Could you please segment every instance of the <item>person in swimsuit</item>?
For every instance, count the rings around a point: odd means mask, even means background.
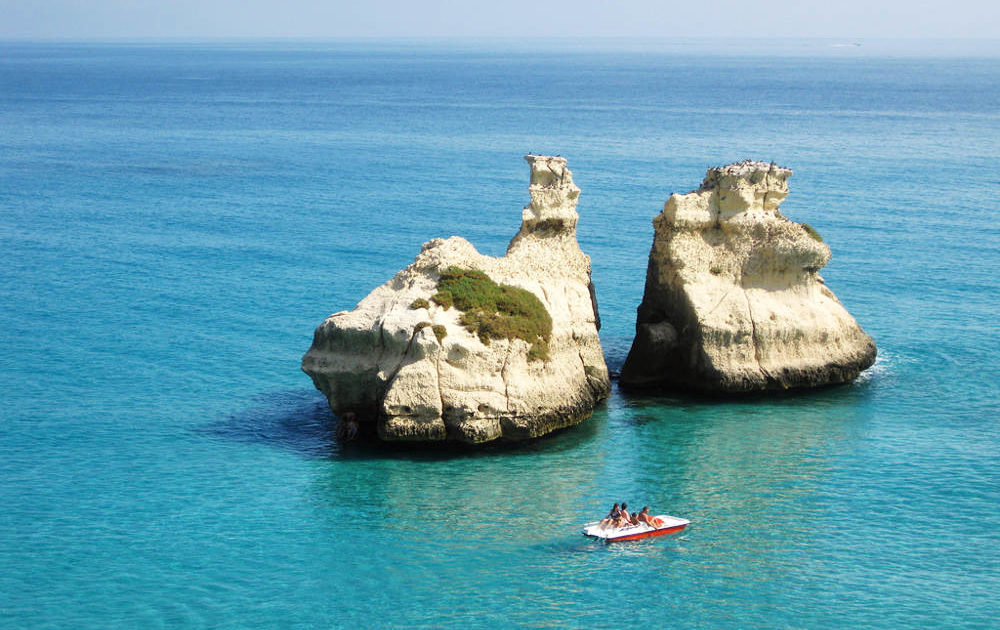
[[[600,529],[605,529],[609,525],[617,521],[620,516],[620,511],[619,504],[615,503],[612,508],[607,517],[602,520],[599,525]]]
[[[659,526],[659,520],[649,515],[649,506],[644,506],[640,512],[636,516],[637,523],[643,523],[655,529]]]
[[[640,513],[632,513],[630,519],[630,525],[635,526],[636,526],[642,523],[642,522],[639,517]]]
[[[619,517],[615,522],[615,527],[618,528],[625,527],[631,525],[631,517],[627,510],[627,504],[622,501]]]

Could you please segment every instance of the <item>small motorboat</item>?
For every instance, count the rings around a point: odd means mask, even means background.
[[[690,520],[664,515],[654,517],[660,524],[655,528],[643,523],[635,525],[619,528],[610,527],[602,529],[599,522],[588,523],[584,526],[583,534],[589,537],[602,539],[606,542],[613,542],[637,540],[644,538],[663,535],[680,531],[690,524]]]

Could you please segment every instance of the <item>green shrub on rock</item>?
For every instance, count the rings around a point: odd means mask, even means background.
[[[805,223],[800,223],[801,227],[805,230],[807,234],[815,240],[819,242],[823,242],[823,239],[819,233],[810,225]]]
[[[446,291],[440,291],[433,296],[432,296],[431,300],[446,310],[448,310],[453,304],[454,300],[450,292]]]
[[[447,335],[447,330],[445,326],[439,324],[433,325],[428,321],[421,321],[414,328],[414,334],[418,333],[429,326],[437,339],[439,344],[441,344],[443,340]]]
[[[445,326],[441,325],[433,325],[432,330],[440,345],[443,341],[443,340],[447,335],[447,330]]]
[[[540,300],[530,291],[509,285],[499,285],[481,271],[461,268],[452,266],[442,271],[437,286],[438,291],[431,299],[446,309],[453,305],[462,312],[460,323],[469,331],[477,335],[482,342],[488,346],[491,339],[521,339],[531,344],[528,360],[547,360],[549,353],[548,345],[552,329],[552,319]]]

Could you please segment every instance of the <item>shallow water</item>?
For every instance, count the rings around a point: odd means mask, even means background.
[[[365,45],[7,45],[0,45],[0,370],[4,387],[0,459],[0,627],[305,627],[373,623],[394,626],[603,626],[611,614],[686,627],[989,627],[1000,614],[1000,474],[997,193],[1000,189],[1000,63],[995,57],[869,56],[853,51],[737,55],[732,51],[521,50],[516,47]],[[825,280],[880,346],[879,361],[853,385],[788,396],[717,401],[676,396],[613,395],[584,425],[520,447],[427,451],[335,443],[332,417],[297,365],[316,325],[328,314],[351,306],[413,259],[426,239],[460,233],[486,253],[502,254],[527,200],[525,152],[565,154],[581,188],[579,240],[593,262],[608,363],[617,370],[628,351],[656,214],[671,192],[696,188],[706,167],[752,156],[794,168],[785,215],[813,224],[835,251]],[[693,520],[680,536],[609,546],[583,539],[578,527],[621,499]]]

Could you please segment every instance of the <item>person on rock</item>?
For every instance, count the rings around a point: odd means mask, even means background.
[[[343,442],[352,441],[357,437],[359,428],[357,418],[355,412],[345,412],[341,417],[337,426],[337,435],[339,440]]]

